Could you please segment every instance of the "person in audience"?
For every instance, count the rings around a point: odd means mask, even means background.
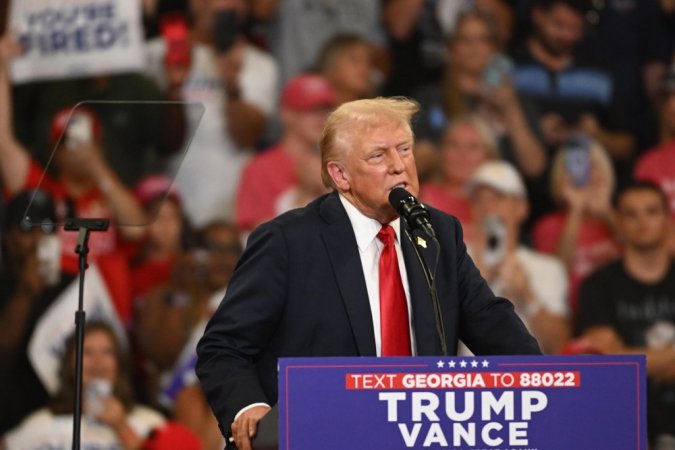
[[[181,235],[186,225],[186,221],[182,212],[183,199],[177,186],[171,179],[161,175],[152,175],[141,180],[135,188],[134,192],[137,199],[143,206],[151,222],[147,225],[147,234],[137,253],[132,259],[131,267],[132,299],[137,300],[142,298],[152,289],[162,284],[166,284],[170,279],[177,254],[180,250],[181,242]]]
[[[193,260],[179,260],[179,271],[169,285],[156,290],[149,295],[138,316],[138,334],[140,345],[153,368],[159,375],[157,392],[153,394],[162,407],[169,411],[175,421],[184,425],[200,437],[205,449],[222,449],[224,444],[217,422],[205,400],[194,371],[197,356],[196,346],[205,329],[206,323],[222,300],[226,289],[242,250],[238,231],[233,225],[223,222],[214,222],[200,230],[197,246],[201,256],[191,255],[201,260],[198,264]]]
[[[659,145],[651,149],[640,157],[635,164],[633,176],[636,180],[649,180],[659,185],[667,197],[671,216],[675,217],[675,65],[673,65],[664,79],[658,101],[659,115],[661,127],[661,141]]]
[[[121,448],[126,450],[139,449],[155,429],[163,427],[165,420],[160,413],[134,403],[133,390],[128,371],[128,358],[113,330],[104,322],[91,321],[85,324],[82,377],[84,397],[81,437],[83,448]],[[75,339],[73,335],[68,342],[62,359],[60,388],[48,407],[36,411],[25,419],[18,427],[3,436],[5,450],[34,450],[46,448],[66,448],[71,445],[75,386]],[[185,448],[195,449],[200,447],[194,437]]]
[[[658,137],[658,122],[653,105],[653,101],[659,90],[661,81],[673,56],[668,47],[668,40],[663,14],[658,7],[659,0],[646,0],[626,2],[622,0],[608,0],[602,4],[598,2],[589,2],[594,7],[589,13],[591,32],[585,33],[585,38],[579,46],[590,55],[595,55],[611,71],[616,83],[616,89],[621,99],[621,106],[626,117],[627,130],[635,137],[637,150],[641,151],[656,144]]]
[[[28,355],[29,342],[38,321],[53,302],[73,280],[74,275],[61,272],[60,261],[61,255],[60,242],[53,225],[57,221],[53,198],[43,191],[22,191],[15,196],[6,207],[1,230],[2,242],[2,261],[0,271],[0,374],[0,436],[17,425],[27,414],[47,403],[49,396],[30,362]],[[24,215],[30,204],[31,223],[24,222]]]
[[[418,170],[428,174],[429,166],[434,167],[435,146],[439,144],[442,132],[448,123],[468,113],[479,115],[489,126],[497,138],[503,157],[517,166],[527,178],[535,178],[542,174],[547,164],[546,154],[537,137],[537,114],[527,97],[518,95],[513,87],[509,67],[502,65],[497,71],[491,68],[498,57],[497,34],[491,17],[478,10],[472,9],[459,15],[453,34],[448,38],[448,51],[449,57],[442,83],[428,85],[419,89],[414,96],[420,103],[423,112],[416,123],[415,132],[418,139],[417,150]]]
[[[354,0],[307,2],[303,0],[265,0],[266,5],[264,14],[258,14],[258,20],[267,21],[268,38],[267,43],[279,63],[282,83],[286,83],[295,76],[313,68],[324,45],[333,37],[342,33],[351,33],[359,35],[369,44],[372,61],[377,70],[383,74],[388,73],[389,57],[386,37],[382,21],[382,6],[380,0]]]
[[[364,39],[357,35],[347,34],[338,34],[329,40],[323,48],[319,56],[317,67],[317,72],[324,76],[330,83],[334,91],[337,105],[351,101],[366,98],[372,95],[374,88],[372,80],[373,68],[369,44]]]
[[[248,42],[241,31],[241,25],[249,14],[249,3],[243,0],[190,0],[191,25],[189,30],[183,30],[184,38],[190,42],[182,58],[169,51],[169,46],[163,38],[152,39],[147,45],[148,64],[147,71],[165,89],[177,84],[181,100],[201,102],[206,107],[202,118],[197,113],[188,118],[190,129],[197,129],[185,158],[177,157],[170,166],[173,173],[178,173],[176,180],[184,196],[191,201],[184,203],[185,213],[193,226],[200,227],[214,220],[232,220],[235,213],[235,196],[242,169],[252,154],[252,150],[261,138],[270,115],[274,112],[277,93],[278,71],[276,62],[271,56]],[[218,18],[234,14],[236,26],[217,26]],[[176,74],[176,79],[168,79],[166,66],[174,64],[184,69]],[[233,36],[224,36],[230,30]]]
[[[149,363],[151,374],[159,375],[159,391],[154,394],[165,409],[172,410],[178,391],[174,379],[182,380],[185,370],[193,370],[184,364],[186,356],[191,356],[201,333],[196,331],[201,327],[201,322],[210,317],[221,301],[241,251],[240,234],[230,223],[214,222],[184,239],[182,252],[177,256],[170,282],[158,287],[148,293],[136,310],[135,338],[141,352]],[[191,347],[192,353],[186,355],[186,346]]]
[[[627,127],[619,103],[613,76],[580,51],[579,44],[584,36],[585,18],[589,3],[584,0],[536,0],[531,11],[533,28],[529,37],[513,51],[515,66],[514,79],[517,91],[531,95],[541,115],[540,124],[546,144],[553,148],[560,146],[571,132],[583,132],[601,143],[615,160],[628,161],[635,151],[635,139],[626,131]]]
[[[570,278],[570,309],[576,312],[576,300],[580,283],[590,273],[598,267],[618,257],[619,247],[614,234],[611,198],[615,185],[615,175],[610,157],[598,142],[582,138],[581,142],[588,154],[587,167],[582,171],[583,175],[576,179],[569,154],[574,148],[565,146],[560,148],[554,158],[551,176],[551,195],[558,207],[557,211],[547,214],[534,224],[532,236],[535,249],[544,253],[557,255],[564,263]]]
[[[516,312],[539,343],[544,354],[558,354],[570,335],[569,310],[567,302],[568,282],[564,265],[556,258],[533,250],[520,243],[521,226],[526,220],[529,208],[526,189],[522,178],[512,165],[503,161],[490,161],[483,164],[474,174],[469,183],[473,222],[472,240],[467,243],[469,253],[495,294],[510,299],[514,304]]]
[[[605,353],[618,354],[646,353],[648,382],[647,397],[648,432],[651,448],[664,449],[666,441],[675,439],[675,423],[672,419],[675,415],[675,265],[668,247],[669,219],[667,198],[655,183],[643,181],[630,184],[619,194],[617,204],[616,227],[623,244],[622,258],[599,269],[585,279],[580,289],[577,328],[582,340]]]
[[[422,184],[420,188],[420,200],[458,218],[463,227],[470,233],[470,227],[472,220],[470,201],[466,190],[468,182],[479,167],[488,160],[500,159],[500,152],[493,134],[487,126],[481,119],[474,116],[467,116],[456,120],[447,129],[444,134],[441,145],[441,169],[443,177],[442,181]]]
[[[441,0],[433,2],[422,0],[385,0],[383,14],[390,41],[390,49],[392,57],[392,70],[384,90],[384,95],[412,95],[417,88],[425,84],[437,82],[441,79],[443,66],[445,62],[445,36],[453,35],[456,27],[458,17],[468,9],[474,8],[492,17],[499,49],[506,48],[512,36],[515,16],[513,6],[509,0]]]
[[[54,140],[59,144],[53,154],[52,160],[57,176],[48,173],[43,176],[44,169],[31,157],[27,150],[16,138],[13,131],[12,102],[8,71],[10,60],[20,52],[19,44],[9,35],[4,35],[0,41],[0,169],[5,197],[10,197],[20,191],[34,189],[39,186],[55,199],[58,222],[74,217],[107,218],[114,224],[140,225],[146,222],[146,216],[138,202],[105,160],[101,139],[102,131],[97,114],[85,107],[79,107],[74,110],[67,108],[57,113],[53,119],[51,128],[53,136],[65,136]],[[113,298],[120,318],[124,321],[130,320],[131,308],[128,267],[126,257],[120,249],[120,241],[140,241],[145,233],[145,228],[137,226],[110,228],[107,232],[92,232],[89,241],[89,260],[99,266]],[[59,228],[63,253],[62,268],[71,273],[78,273],[78,256],[74,252],[78,234]]]
[[[179,361],[188,363],[178,364],[174,367],[182,367],[184,375],[173,404],[173,417],[175,421],[186,426],[200,437],[206,450],[219,450],[223,448],[224,442],[216,420],[207,402],[194,372],[196,357],[196,345],[198,340],[203,334],[207,322],[224,297],[226,289],[242,250],[241,243],[238,230],[233,225],[221,222],[209,224],[201,230],[204,237],[205,248],[209,250],[209,260],[207,264],[207,283],[211,291],[208,310],[200,322],[192,331],[191,338],[185,346]]]
[[[242,232],[249,232],[262,223],[276,217],[281,211],[302,205],[326,192],[320,180],[320,156],[318,152],[318,145],[326,118],[336,103],[335,94],[329,82],[320,75],[310,74],[303,74],[295,77],[288,82],[282,91],[280,115],[284,128],[283,136],[278,144],[257,154],[244,168],[238,190],[236,209],[236,225]],[[292,199],[280,199],[284,193],[291,195]],[[294,194],[288,194],[289,189],[297,188]]]

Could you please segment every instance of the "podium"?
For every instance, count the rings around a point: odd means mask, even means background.
[[[586,449],[647,450],[646,415],[646,359],[644,355],[614,356],[595,356],[438,357],[390,358],[292,358],[279,360],[278,448],[285,450],[324,449],[355,449],[554,450]]]

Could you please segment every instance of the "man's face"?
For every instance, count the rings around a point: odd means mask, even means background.
[[[331,81],[343,88],[361,95],[367,95],[372,87],[371,73],[372,67],[370,48],[364,43],[359,43],[344,49],[338,58],[331,77]]]
[[[285,128],[285,132],[294,135],[295,137],[308,145],[318,147],[319,141],[321,137],[325,123],[329,115],[332,110],[332,106],[324,106],[305,111],[286,109],[282,112],[282,120]]]
[[[536,29],[536,37],[546,50],[549,53],[553,56],[563,56],[570,55],[583,37],[584,31],[584,18],[582,14],[562,4],[555,4],[548,11],[538,7],[533,10],[533,19]]]
[[[667,238],[669,223],[669,215],[658,193],[646,190],[629,191],[620,198],[617,210],[617,222],[619,231],[625,241],[626,246],[641,250],[650,250],[664,245]]]
[[[409,130],[404,123],[390,117],[384,117],[374,123],[367,124],[351,123],[349,129],[345,130],[342,137],[349,149],[341,161],[329,163],[329,172],[339,191],[365,215],[386,224],[395,219],[398,215],[389,203],[389,194],[394,187],[403,187],[417,197],[419,190],[419,185],[413,151],[413,139]]]
[[[520,226],[527,216],[528,212],[528,206],[526,201],[514,195],[504,193],[490,186],[478,186],[474,190],[471,196],[472,214],[475,221],[479,223],[491,216],[500,218],[506,225],[508,230],[518,235]]]
[[[441,145],[443,160],[443,174],[450,183],[455,184],[465,184],[479,167],[489,159],[489,152],[484,141],[477,130],[472,125],[466,124],[462,124],[451,128],[445,134]]]

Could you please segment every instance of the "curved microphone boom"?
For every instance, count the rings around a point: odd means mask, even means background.
[[[391,190],[389,197],[389,202],[399,214],[405,218],[411,229],[420,229],[431,238],[435,238],[435,233],[429,221],[429,210],[423,204],[419,203],[415,197],[403,188],[398,187]]]

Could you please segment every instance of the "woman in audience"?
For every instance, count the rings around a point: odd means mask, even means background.
[[[557,255],[566,266],[570,277],[570,309],[575,312],[578,288],[582,280],[599,266],[618,257],[620,250],[613,233],[611,197],[615,186],[615,175],[611,160],[604,148],[597,142],[588,140],[587,144],[590,168],[584,176],[585,169],[578,167],[579,161],[569,154],[573,149],[564,147],[559,149],[553,160],[551,179],[551,196],[558,207],[557,211],[544,216],[536,222],[533,228],[533,243],[536,249],[543,252]]]
[[[367,41],[357,35],[345,34],[340,34],[330,39],[323,48],[318,61],[317,71],[329,81],[335,93],[337,105],[347,102],[372,96],[374,88],[372,80],[372,75],[374,68],[371,58],[371,48]]]
[[[132,298],[136,301],[144,297],[149,291],[158,286],[169,282],[177,254],[180,250],[181,242],[181,235],[186,222],[182,210],[182,198],[177,186],[169,178],[159,175],[154,175],[145,178],[138,183],[134,192],[138,200],[143,206],[151,221],[147,228],[147,234],[137,255],[133,258],[131,280]]]
[[[104,322],[92,321],[85,324],[85,335],[82,378],[84,391],[81,436],[82,448],[119,449],[139,449],[155,429],[162,428],[166,422],[158,412],[134,403],[132,386],[128,371],[128,359],[112,328]],[[5,450],[27,450],[49,448],[70,448],[72,439],[75,380],[75,340],[72,336],[67,343],[61,366],[61,386],[48,408],[39,410],[32,414],[20,425],[4,437]],[[193,437],[186,448],[198,448],[198,441]]]
[[[441,143],[441,169],[443,178],[441,182],[433,182],[422,184],[420,191],[420,197],[422,201],[455,216],[459,219],[466,231],[471,223],[471,205],[465,188],[474,173],[482,164],[488,160],[500,158],[499,149],[494,136],[483,120],[475,116],[465,116],[454,121],[444,134]]]
[[[460,15],[453,33],[448,42],[448,61],[443,82],[421,88],[414,96],[420,103],[424,114],[417,122],[415,133],[419,140],[416,151],[422,159],[422,172],[427,171],[428,156],[432,155],[448,122],[468,113],[476,113],[487,122],[496,137],[503,157],[517,167],[526,179],[539,177],[546,168],[546,154],[534,131],[538,125],[536,114],[531,104],[517,94],[511,83],[509,63],[500,63],[493,58],[498,54],[498,39],[492,17],[476,10],[470,10]]]

